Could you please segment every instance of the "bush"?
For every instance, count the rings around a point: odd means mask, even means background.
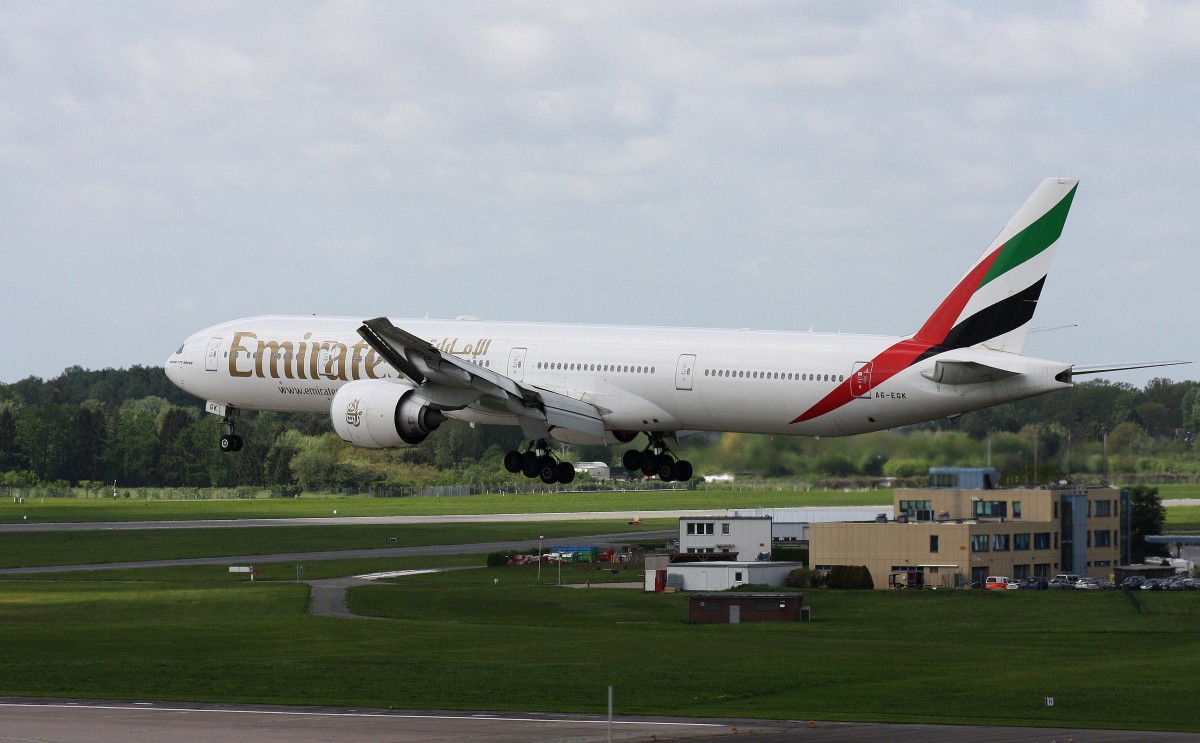
[[[854,566],[835,565],[830,569],[827,584],[830,589],[869,590],[875,588],[869,570],[864,566],[858,565]]]
[[[487,567],[499,567],[506,566],[510,558],[510,554],[503,552],[493,552],[488,554],[486,562]]]
[[[797,588],[802,589],[811,587],[812,571],[804,568],[798,568],[789,572],[785,578],[785,585],[790,588]]]

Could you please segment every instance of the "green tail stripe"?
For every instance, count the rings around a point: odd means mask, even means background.
[[[1077,184],[1061,201],[1042,216],[1007,242],[979,286],[981,288],[991,281],[1036,256],[1054,243],[1061,234],[1074,196],[1077,189]]]

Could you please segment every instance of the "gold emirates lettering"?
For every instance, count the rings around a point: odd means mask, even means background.
[[[312,333],[307,331],[300,341],[260,340],[254,332],[240,331],[234,333],[229,356],[228,368],[230,376],[287,379],[338,380],[379,379],[384,377],[378,368],[384,361],[364,340],[351,346],[337,341],[311,341]],[[239,361],[243,361],[243,354],[246,368],[239,368]]]

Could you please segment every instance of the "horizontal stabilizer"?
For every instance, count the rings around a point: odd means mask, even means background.
[[[1111,372],[1135,369],[1150,368],[1174,365],[1190,364],[1191,361],[1175,360],[1168,361],[1134,362],[1087,366],[1072,366],[1071,375],[1075,376]]]

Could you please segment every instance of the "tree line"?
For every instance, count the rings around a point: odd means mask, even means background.
[[[362,450],[343,443],[333,432],[327,414],[245,413],[237,423],[246,447],[235,455],[218,451],[221,420],[203,412],[202,403],[173,386],[159,366],[127,369],[87,370],[74,366],[50,381],[33,377],[0,386],[0,485],[28,487],[48,483],[73,485],[116,482],[127,487],[268,487],[287,493],[302,490],[369,490],[445,484],[501,485],[525,482],[503,471],[502,453],[522,444],[519,428],[477,427],[449,421],[417,448],[398,450]],[[1065,473],[1160,475],[1164,477],[1200,477],[1194,453],[1194,435],[1200,428],[1200,382],[1154,379],[1144,389],[1098,379],[1052,394],[903,430],[841,439],[814,439],[727,434],[686,437],[680,446],[701,472],[742,472],[771,477],[921,477],[930,465],[980,465],[989,458],[1010,484],[1057,479]],[[579,447],[563,454],[573,459],[618,463],[623,447]]]

